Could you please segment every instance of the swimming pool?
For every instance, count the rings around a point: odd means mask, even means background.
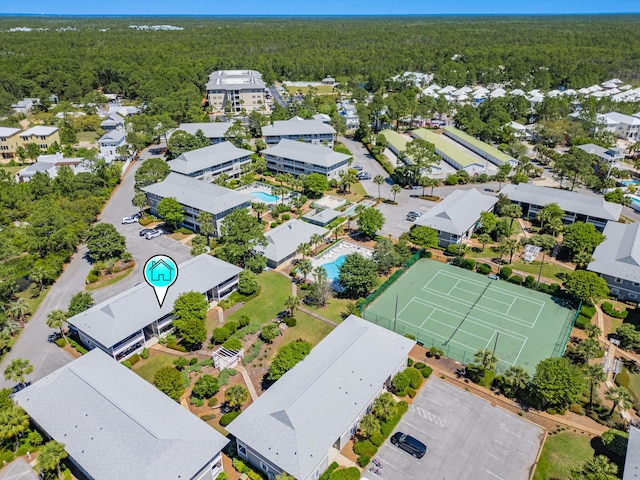
[[[251,192],[250,195],[266,203],[274,203],[279,201],[280,197],[263,192],[257,191],[259,192]]]
[[[619,181],[619,183],[624,186],[629,186],[634,185],[632,186],[640,185],[640,181],[638,180],[623,180]]]
[[[639,198],[635,196],[631,196],[631,205],[630,205],[633,210],[640,212],[640,198]]]
[[[338,279],[339,275],[339,267],[344,264],[347,254],[338,257],[333,261],[328,263],[320,264],[327,272],[327,277],[330,281],[334,281]]]

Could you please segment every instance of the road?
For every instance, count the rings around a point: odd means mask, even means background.
[[[81,245],[32,317],[10,352],[0,365],[2,373],[12,359],[19,358],[28,359],[34,368],[34,372],[26,377],[27,381],[36,381],[71,361],[72,357],[54,344],[48,341],[49,335],[55,332],[46,325],[47,316],[50,311],[56,309],[66,310],[72,296],[76,293],[84,290],[85,280],[91,268],[91,264],[85,259],[87,250],[85,245]],[[137,264],[133,272],[120,282],[93,292],[94,301],[98,303],[143,280],[142,271],[144,264],[149,257],[156,254],[170,255],[178,264],[190,258],[189,248],[166,237],[160,237],[149,241],[139,236],[140,225],[136,224],[122,225],[121,218],[136,212],[131,203],[134,190],[134,173],[142,162],[138,161],[132,164],[122,182],[114,192],[102,212],[101,220],[113,223],[121,234],[125,235],[128,249],[132,254]],[[2,375],[0,381],[0,388],[13,387],[15,382],[5,381]],[[150,157],[146,149],[141,156],[141,160]]]
[[[278,102],[281,106],[285,107],[286,103],[283,99],[279,91],[275,85],[270,85],[269,89],[274,100]]]

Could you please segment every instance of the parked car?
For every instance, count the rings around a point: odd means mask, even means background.
[[[163,232],[159,230],[153,229],[145,234],[145,238],[148,240],[161,236],[163,233]]]
[[[394,445],[405,451],[410,454],[416,458],[422,458],[425,454],[427,450],[426,445],[410,435],[401,432],[397,432],[391,437],[390,442]]]
[[[358,172],[357,178],[360,180],[367,180],[371,179],[371,175],[367,172],[360,172],[359,174]]]
[[[142,236],[147,235],[145,234],[153,230],[152,228],[144,228],[140,230],[139,235]]]
[[[358,171],[362,171],[363,169],[362,165],[352,165],[352,167],[351,168]]]
[[[412,216],[419,217],[423,214],[421,212],[409,211],[407,214],[407,216]]]
[[[135,223],[139,220],[137,218],[133,216],[128,216],[130,217],[123,217],[122,220],[122,224],[130,224]]]

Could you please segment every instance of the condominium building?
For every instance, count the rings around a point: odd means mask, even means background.
[[[329,147],[333,147],[336,133],[335,129],[331,126],[319,120],[305,120],[299,117],[295,117],[286,121],[274,121],[272,125],[268,125],[261,129],[267,145],[276,145],[283,139],[298,141],[319,145],[325,145]]]
[[[194,178],[208,182],[223,173],[232,178],[239,178],[242,172],[241,166],[251,164],[251,157],[252,151],[235,147],[232,143],[226,141],[224,142],[183,153],[174,160],[168,162],[171,171]]]
[[[338,179],[340,172],[348,170],[349,155],[337,152],[328,147],[286,139],[282,139],[277,145],[266,149],[262,152],[267,162],[267,167],[271,172],[284,173],[290,173],[294,175],[308,175],[312,173],[320,173],[330,179]]]
[[[255,110],[265,109],[265,84],[260,73],[253,70],[221,70],[212,72],[209,77],[206,87],[209,104],[217,111],[222,111],[239,112],[244,109],[248,112]]]
[[[46,150],[54,143],[60,143],[60,139],[58,129],[59,128],[47,126],[35,126],[23,132],[19,136],[23,146],[30,143],[38,145],[41,150]]]
[[[20,128],[0,127],[0,158],[11,159],[16,157],[17,148],[21,145],[20,132]]]

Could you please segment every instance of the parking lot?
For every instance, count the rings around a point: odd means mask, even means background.
[[[386,441],[378,452],[377,459],[382,467],[375,467],[379,473],[368,470],[362,475],[368,479],[406,480],[431,478],[441,480],[473,479],[478,480],[528,480],[544,438],[543,429],[511,413],[492,405],[486,401],[436,378],[432,378],[415,399],[395,430],[411,435],[427,445],[427,452],[423,458],[418,459]]]

